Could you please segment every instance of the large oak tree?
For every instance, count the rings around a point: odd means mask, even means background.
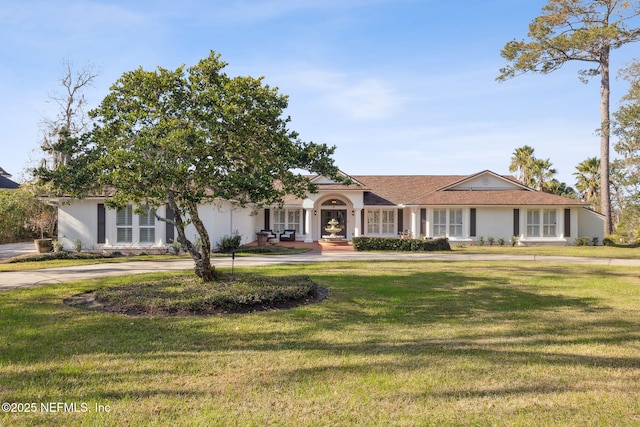
[[[215,52],[188,69],[183,66],[173,71],[161,68],[154,71],[137,70],[124,73],[98,107],[89,113],[96,123],[93,130],[67,144],[71,161],[54,171],[41,170],[41,177],[52,182],[58,190],[74,197],[80,197],[108,187],[112,194],[109,202],[112,207],[122,207],[130,203],[155,209],[167,203],[174,214],[174,219],[158,218],[175,224],[179,241],[194,258],[196,275],[207,281],[215,280],[215,272],[210,263],[211,243],[205,226],[198,213],[198,205],[226,199],[240,206],[250,205],[255,208],[280,203],[286,194],[301,196],[316,189],[299,170],[314,172],[340,179],[332,155],[335,148],[300,140],[297,133],[288,129],[289,118],[282,115],[289,99],[263,82],[262,78],[230,77],[223,71],[226,65]],[[185,226],[190,222],[195,228],[202,244],[196,245],[185,235]]]
[[[601,191],[601,210],[605,217],[605,234],[611,234],[612,223],[609,181],[610,121],[610,57],[611,51],[640,38],[640,29],[629,26],[630,22],[640,16],[640,5],[639,1],[619,0],[549,0],[548,4],[543,7],[541,15],[533,20],[529,26],[528,40],[513,40],[507,43],[500,54],[510,63],[500,70],[499,81],[527,72],[546,74],[561,68],[566,62],[577,61],[589,64],[589,68],[583,70],[579,73],[583,79],[600,75],[600,109],[601,121],[600,125]]]

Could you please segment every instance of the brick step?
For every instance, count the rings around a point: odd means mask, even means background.
[[[351,242],[345,241],[332,242],[328,242],[320,240],[318,242],[320,246],[328,248],[337,248],[341,247],[350,248],[352,247]]]

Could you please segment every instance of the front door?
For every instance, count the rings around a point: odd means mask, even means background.
[[[338,220],[340,226],[342,226],[342,230],[335,234],[346,238],[347,232],[347,210],[321,210],[321,231],[320,235],[322,236],[331,234],[324,229],[329,226],[329,221],[333,219]]]

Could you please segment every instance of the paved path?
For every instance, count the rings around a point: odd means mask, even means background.
[[[25,242],[0,245],[0,258],[8,258],[30,253],[36,253],[35,245],[33,241],[28,241],[30,242]]]
[[[281,256],[262,256],[238,257],[235,261],[235,266],[261,266],[283,264],[301,264],[321,262],[360,260],[413,260],[446,261],[503,261],[526,262],[559,262],[575,264],[625,266],[633,266],[640,267],[640,259],[620,259],[519,255],[484,255],[462,254],[393,253],[346,252],[342,253],[305,254]],[[75,266],[16,272],[0,272],[0,291],[24,287],[80,280],[86,280],[109,276],[120,276],[163,271],[193,269],[193,260],[136,261],[131,262]],[[214,258],[211,263],[217,267],[231,267],[232,258]]]

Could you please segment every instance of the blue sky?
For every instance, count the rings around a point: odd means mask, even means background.
[[[588,157],[599,155],[599,140],[594,130],[599,127],[599,85],[597,79],[586,85],[578,81],[577,63],[547,76],[526,75],[499,84],[495,80],[504,62],[499,53],[508,40],[525,37],[528,25],[547,1],[537,0],[465,0],[454,2],[435,0],[219,0],[146,1],[1,0],[0,5],[0,125],[0,165],[19,181],[40,156],[38,150],[42,118],[56,116],[56,109],[47,96],[58,92],[65,57],[79,69],[91,64],[102,72],[85,94],[91,106],[96,106],[121,74],[141,66],[149,71],[159,66],[173,70],[182,64],[192,65],[215,49],[229,65],[226,71],[229,75],[265,76],[265,81],[291,97],[286,113],[292,117],[291,127],[304,140],[338,146],[335,156],[338,166],[347,174],[469,174],[487,169],[506,175],[513,150],[525,144],[534,147],[537,158],[550,158],[559,173],[557,178],[573,186],[575,165]],[[614,73],[633,57],[635,45],[615,51],[612,62]],[[623,81],[612,81],[613,110],[626,89]]]

